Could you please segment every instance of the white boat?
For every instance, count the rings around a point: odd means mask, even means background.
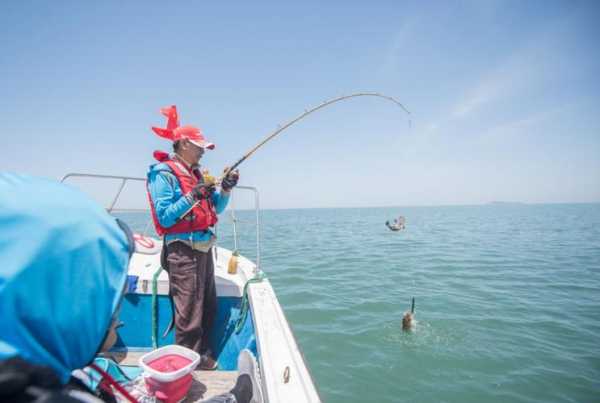
[[[211,334],[213,353],[219,364],[218,371],[194,371],[194,384],[186,401],[201,400],[229,390],[233,385],[237,376],[237,357],[242,349],[247,348],[256,354],[260,372],[262,392],[265,402],[321,402],[320,398],[303,355],[271,285],[260,266],[260,222],[258,192],[254,187],[237,186],[233,192],[254,192],[256,216],[256,263],[239,255],[237,273],[229,274],[227,270],[232,251],[222,247],[213,248],[213,253],[218,304],[218,313]],[[172,316],[168,274],[161,269],[160,254],[163,241],[142,232],[135,233],[136,252],[130,260],[128,290],[122,305],[120,318],[126,325],[119,330],[119,340],[109,355],[124,365],[136,366],[141,355],[157,347],[174,343],[174,331],[167,332]],[[146,178],[72,173],[63,177],[62,182],[71,183],[75,180],[118,181],[118,190],[107,210],[113,215],[123,210],[115,208],[124,188],[131,183],[144,183]],[[230,207],[233,223],[234,242],[237,246],[235,211]],[[244,312],[246,300],[248,309]]]

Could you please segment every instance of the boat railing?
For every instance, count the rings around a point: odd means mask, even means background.
[[[123,190],[128,182],[146,182],[146,178],[125,176],[82,173],[69,173],[61,178],[60,182],[63,183],[75,178],[108,180],[119,181],[118,188],[109,205],[106,209],[110,214],[117,212],[130,212],[149,213],[150,208],[116,208],[117,203],[122,194]],[[239,242],[238,237],[238,223],[245,222],[237,218],[235,204],[235,193],[241,191],[248,191],[253,193],[254,197],[255,222],[256,232],[256,258],[255,273],[259,271],[260,267],[260,212],[259,195],[258,190],[254,187],[238,185],[232,190],[231,197],[231,203],[229,207],[229,213],[232,221],[234,249],[237,250]],[[143,235],[147,235],[152,227],[152,220],[148,219]]]

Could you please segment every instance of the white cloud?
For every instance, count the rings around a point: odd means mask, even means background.
[[[533,57],[533,53],[527,53],[513,56],[497,69],[487,74],[468,90],[462,98],[453,108],[451,116],[458,119],[466,117],[486,105],[496,102],[505,97],[513,96],[524,90],[527,86],[532,85],[542,78],[534,73],[539,69],[539,64]]]
[[[395,35],[384,57],[379,73],[384,75],[389,73],[395,71],[400,60],[400,55],[403,55],[402,49],[409,43],[413,35],[415,24],[415,20],[409,20],[401,25],[400,29]]]
[[[566,33],[572,28],[573,21],[569,20],[557,24],[553,21],[548,23],[544,29],[531,36],[502,63],[496,68],[483,74],[462,96],[451,110],[451,117],[455,119],[465,118],[487,105],[493,104],[507,98],[516,97],[536,87],[541,89],[543,85],[552,85],[565,78],[565,74],[573,74],[562,69],[569,47]]]

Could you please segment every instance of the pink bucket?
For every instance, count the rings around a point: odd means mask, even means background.
[[[182,346],[170,345],[158,349],[146,354],[140,358],[139,363],[144,372],[146,387],[149,393],[166,403],[174,403],[183,400],[186,396],[190,388],[193,379],[191,373],[199,363],[201,357],[195,352]]]
[[[145,377],[146,388],[149,394],[159,399],[165,403],[175,403],[184,400],[191,386],[193,378],[191,374],[188,374],[174,381],[166,382],[160,382],[151,377]]]

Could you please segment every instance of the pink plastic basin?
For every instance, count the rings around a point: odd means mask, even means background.
[[[192,384],[192,375],[188,374],[176,380],[168,382],[162,382],[149,377],[145,378],[146,387],[149,393],[165,403],[174,403],[182,401],[186,396]]]
[[[192,360],[182,356],[178,354],[167,354],[160,357],[149,362],[148,364],[151,368],[160,372],[165,373],[176,371],[190,364]]]
[[[191,373],[198,364],[200,360],[200,356],[195,352],[182,346],[174,345],[159,348],[143,355],[139,360],[139,365],[144,371],[144,376],[146,387],[149,393],[166,403],[173,403],[181,401],[185,398],[191,386],[193,379]]]

